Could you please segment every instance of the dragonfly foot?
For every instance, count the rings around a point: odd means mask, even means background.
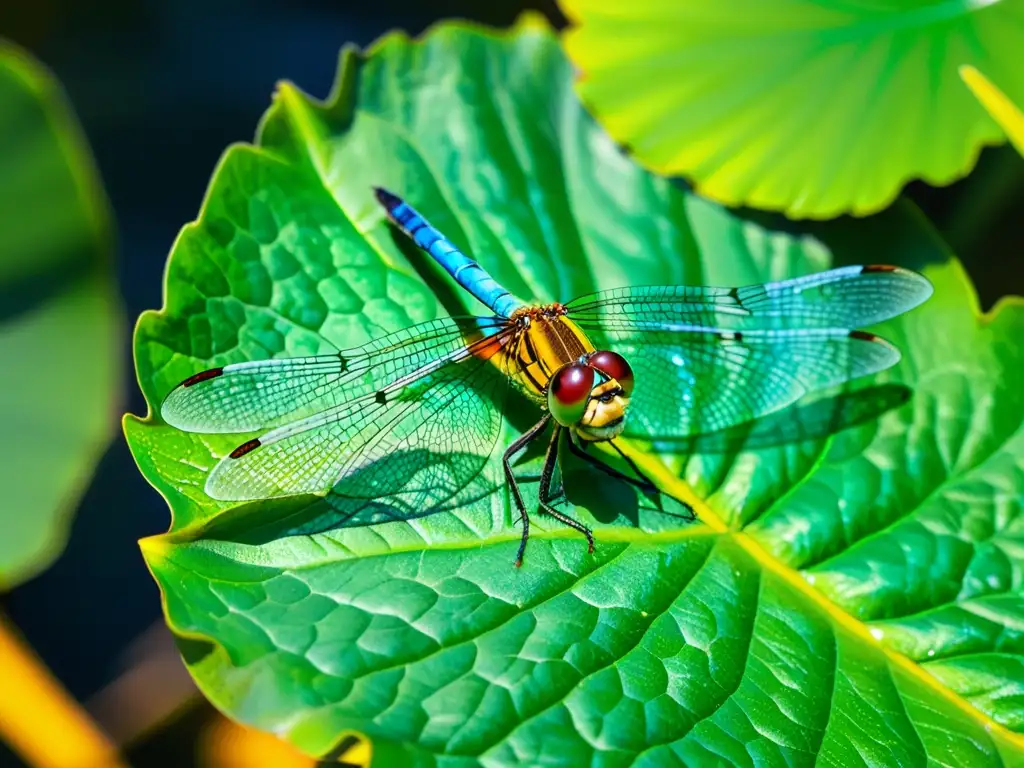
[[[528,517],[523,517],[524,527],[520,543],[514,563],[515,568],[521,568],[526,546],[528,540],[529,526],[529,521]]]

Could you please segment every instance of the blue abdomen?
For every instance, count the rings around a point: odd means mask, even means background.
[[[428,223],[424,217],[400,198],[381,188],[374,188],[375,196],[388,212],[389,216],[415,243],[437,261],[457,282],[498,316],[507,317],[517,308],[525,303],[508,292],[475,261],[463,253],[442,234]]]

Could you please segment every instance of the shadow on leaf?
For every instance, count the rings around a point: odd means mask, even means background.
[[[802,404],[721,430],[674,439],[651,439],[651,445],[655,451],[690,454],[725,454],[748,450],[754,450],[823,439],[842,431],[875,420],[887,412],[908,402],[912,394],[910,388],[900,384],[888,383],[820,397]]]
[[[382,457],[343,480],[324,496],[310,494],[257,501],[237,506],[214,518],[199,532],[198,537],[254,545],[260,545],[287,536],[316,534],[339,528],[359,527],[397,521],[405,521],[457,509],[484,498],[495,490],[496,484],[486,480],[482,471],[488,457],[466,453],[441,454],[425,450],[401,451]],[[391,489],[381,487],[380,494],[372,498],[355,490],[370,487],[381,477],[394,477],[397,484]],[[416,467],[416,471],[409,475],[409,467]]]
[[[425,450],[407,450],[384,456],[345,478],[324,496],[306,495],[257,501],[235,507],[213,519],[199,532],[197,537],[257,545],[288,536],[317,534],[332,530],[416,519],[443,512],[451,512],[486,498],[501,486],[496,473],[484,472],[490,457],[461,452],[444,454]],[[900,384],[883,384],[826,397],[723,430],[671,441],[651,441],[653,449],[677,453],[727,454],[824,439],[839,432],[868,422],[909,401],[911,390]],[[564,448],[560,452],[565,494],[557,503],[583,507],[601,524],[623,519],[635,527],[640,526],[641,512],[650,511],[690,523],[694,515],[684,503],[661,493],[646,494],[570,456]],[[543,441],[537,441],[525,458],[525,463],[536,462],[543,453]],[[625,464],[613,456],[601,458],[622,472],[629,472]],[[520,483],[537,482],[537,476],[520,475]],[[394,484],[383,483],[382,478],[394,478]],[[380,488],[378,495],[369,494],[371,488]]]

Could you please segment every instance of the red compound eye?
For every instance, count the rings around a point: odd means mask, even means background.
[[[552,377],[548,390],[548,408],[555,420],[562,426],[570,426],[578,422],[584,415],[589,397],[594,385],[596,376],[593,367],[578,363],[570,363],[559,369]]]
[[[634,379],[633,372],[628,362],[620,355],[611,351],[598,351],[589,357],[588,364],[602,373],[618,382],[627,397],[631,395],[634,385]]]

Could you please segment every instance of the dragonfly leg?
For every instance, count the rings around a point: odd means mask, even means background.
[[[645,483],[652,489],[657,490],[657,487],[653,481],[648,478],[630,457],[613,441],[608,441],[611,446],[623,459],[628,465],[637,477],[641,479]]]
[[[649,487],[659,493],[662,493],[649,478],[644,474],[630,457],[617,445],[613,441],[609,441],[611,445],[615,450],[628,464],[637,476],[649,485]],[[686,519],[692,521],[696,520],[696,513],[690,504],[670,494],[665,494],[687,508],[689,514]]]
[[[511,464],[516,455],[522,450],[545,429],[550,419],[550,415],[546,414],[542,419],[513,442],[506,451],[503,457],[503,463],[506,479],[522,523],[522,536],[515,563],[515,567],[521,567],[524,553],[529,534],[529,517],[515,476],[513,472]]]
[[[552,480],[557,463],[558,447],[561,427],[556,426],[546,454],[540,483],[539,494],[540,508],[546,514],[556,519],[565,525],[579,531],[586,537],[588,544],[588,553],[594,553],[594,542],[591,530],[586,526],[551,506],[550,502],[565,492],[561,486],[557,492],[552,492]]]
[[[533,473],[529,474],[521,474],[517,475],[517,480],[519,484],[532,483],[538,483],[542,480],[542,475],[538,473]],[[552,492],[550,499],[551,501],[555,501],[561,498],[564,494],[564,486],[560,483]]]
[[[548,503],[552,503],[561,499],[565,497],[564,484],[560,481],[556,489],[552,491],[548,499]]]
[[[526,482],[542,484],[547,482],[549,490],[546,501],[549,505],[565,497],[564,484],[560,476],[557,487],[551,489],[550,482],[554,477],[554,469],[557,465],[556,461],[552,466],[551,471],[547,473],[543,472],[539,474],[521,475],[517,477],[518,482],[522,483]],[[556,425],[556,433],[560,435],[564,430]],[[544,464],[547,465],[547,456]]]
[[[587,452],[570,438],[569,442],[570,450],[576,455],[607,474],[637,487],[646,492],[651,493],[659,491],[654,483],[642,473],[632,460],[628,457],[612,442],[609,443],[627,462],[638,477],[634,478],[613,468]]]

